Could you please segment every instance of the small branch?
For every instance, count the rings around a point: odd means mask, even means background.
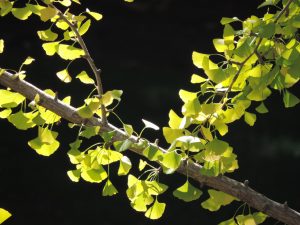
[[[274,218],[286,224],[293,225],[300,225],[300,213],[290,208],[285,204],[281,204],[270,199],[255,191],[245,184],[224,176],[211,177],[200,174],[201,165],[194,163],[190,163],[186,164],[182,162],[177,171],[185,176],[188,171],[189,176],[201,185],[204,184],[213,188],[224,192],[233,196],[246,203],[251,207],[263,212],[269,216]],[[17,79],[13,79],[13,75],[5,71],[0,77],[0,84],[13,90],[23,95],[30,100],[33,100],[38,93],[40,97],[40,105],[53,112],[65,119],[73,123],[80,124],[84,123],[88,126],[97,126],[102,125],[100,131],[100,132],[115,131],[115,140],[124,140],[128,138],[125,132],[110,124],[103,125],[100,120],[94,117],[87,119],[81,118],[77,113],[75,108],[66,104],[59,100],[55,101],[54,98],[24,80]],[[131,151],[141,155],[144,149],[140,147],[130,148]],[[137,143],[138,137],[131,135],[130,140]],[[162,152],[166,152],[164,148],[159,148]],[[155,142],[152,146],[156,147]]]
[[[92,57],[91,56],[85,43],[81,35],[79,33],[76,24],[71,23],[65,16],[61,11],[52,4],[48,4],[52,7],[57,11],[60,18],[61,19],[68,24],[68,25],[74,33],[77,39],[79,44],[83,50],[85,54],[83,58],[85,58],[86,59],[94,74],[96,81],[97,86],[96,84],[98,94],[100,99],[101,99],[104,93],[103,88],[101,77],[101,70],[97,68]],[[107,121],[106,110],[105,106],[102,104],[101,103],[102,122],[105,126],[108,122]]]
[[[281,16],[287,11],[288,11],[290,4],[295,0],[289,0],[286,5],[280,12],[277,16],[274,21],[274,23],[277,23]]]

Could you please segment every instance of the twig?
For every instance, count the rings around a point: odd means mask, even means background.
[[[242,183],[225,176],[211,177],[200,174],[201,165],[192,162],[187,165],[182,162],[180,166],[176,171],[186,176],[186,172],[187,170],[190,177],[201,184],[202,183],[213,188],[224,192],[233,196],[246,203],[250,206],[265,213],[269,216],[274,218],[286,224],[293,225],[300,225],[300,213],[292,209],[274,201],[255,191],[251,188],[246,186]],[[110,124],[103,125],[98,119],[94,117],[85,120],[78,115],[75,108],[66,104],[59,100],[55,101],[53,97],[24,80],[16,79],[12,79],[13,75],[5,71],[0,77],[0,84],[13,90],[23,95],[30,100],[33,100],[37,94],[40,96],[40,105],[69,121],[77,124],[81,124],[85,121],[87,126],[97,126],[102,125],[100,131],[100,132],[115,131],[115,140],[124,140],[129,138],[126,133]],[[131,147],[130,151],[134,152],[140,155],[143,155],[143,147]],[[128,139],[133,142],[137,142],[138,137],[133,135]],[[154,144],[149,144],[154,147],[158,147],[161,152],[166,153],[165,149],[159,147]]]
[[[294,0],[289,0],[286,5],[280,12],[276,17],[274,21],[274,23],[277,23],[281,16],[287,11],[288,11],[288,9],[290,5]]]
[[[76,24],[71,23],[65,16],[61,11],[52,4],[48,4],[56,10],[60,18],[61,19],[68,24],[68,25],[74,33],[79,43],[85,54],[84,57],[86,59],[92,70],[96,79],[97,89],[98,94],[100,99],[101,99],[104,93],[101,78],[101,70],[97,68],[93,59],[90,54],[86,45],[81,35],[79,33]],[[104,105],[102,103],[101,105],[101,115],[102,122],[104,125],[108,123],[107,120],[106,113],[106,109]]]

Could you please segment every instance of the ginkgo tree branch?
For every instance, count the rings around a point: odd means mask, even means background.
[[[257,192],[248,186],[248,182],[241,183],[226,176],[220,175],[216,177],[205,176],[200,173],[201,164],[182,162],[177,171],[178,172],[185,175],[188,173],[190,177],[201,184],[204,184],[213,188],[224,192],[233,196],[259,211],[263,212],[269,216],[274,218],[285,224],[294,225],[300,225],[300,213],[288,207],[287,203],[278,203]],[[100,132],[113,131],[116,133],[115,138],[117,140],[124,140],[129,138],[123,131],[108,123],[103,123],[100,119],[93,117],[89,119],[82,119],[77,113],[75,108],[62,102],[54,97],[53,97],[26,81],[14,77],[11,73],[4,71],[0,76],[0,84],[13,90],[21,94],[30,100],[34,100],[35,96],[38,94],[40,98],[39,105],[40,105],[52,111],[66,120],[78,124],[84,124],[87,126],[101,126]],[[130,150],[142,156],[143,147],[137,147],[135,144],[135,147],[131,147]],[[131,136],[129,139],[133,142],[138,142],[139,138],[135,136]],[[163,152],[167,152],[163,148],[159,148]]]

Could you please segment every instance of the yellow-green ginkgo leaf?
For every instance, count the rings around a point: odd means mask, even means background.
[[[194,74],[193,74],[191,78],[191,83],[195,84],[198,83],[202,83],[208,80],[198,75]]]
[[[0,53],[3,53],[4,49],[4,40],[2,39],[0,39]]]
[[[73,60],[79,58],[84,55],[84,51],[81,49],[74,47],[70,45],[63,44],[59,44],[58,47],[57,53],[62,59],[69,60]]]
[[[75,182],[79,182],[81,171],[82,170],[79,169],[75,170],[71,170],[67,172],[68,177],[72,180],[71,181]]]
[[[123,156],[120,161],[119,169],[118,170],[118,175],[120,175],[118,176],[127,175],[130,170],[132,166],[132,164],[129,158],[125,156]]]
[[[25,8],[13,8],[12,10],[12,14],[17,18],[21,20],[25,20],[29,18],[28,17],[32,14],[32,11],[27,7],[23,7]]]
[[[11,217],[11,214],[6,210],[2,208],[0,208],[0,224],[1,224],[9,218]]]
[[[56,73],[57,77],[62,81],[66,83],[70,83],[72,80],[72,78],[69,73],[67,69],[63,69],[65,70],[62,70]]]
[[[32,122],[32,120],[37,114],[38,113],[32,114],[34,113],[24,113],[21,111],[18,112],[14,114],[12,114],[8,117],[8,121],[12,123],[16,128],[22,130],[26,130],[35,126],[36,124]]]
[[[44,43],[42,46],[45,51],[47,55],[52,56],[57,52],[59,44],[59,42],[50,42],[48,43]]]
[[[180,157],[182,156],[175,151],[171,151],[173,152],[169,152],[163,155],[162,164],[167,168],[174,170],[176,170],[179,166],[181,162],[182,157]]]
[[[192,54],[192,58],[194,65],[198,67],[198,68],[202,68],[206,67],[204,65],[205,61],[207,61],[209,56],[208,54],[204,54],[200,53],[194,51]]]
[[[78,114],[78,115],[83,118],[90,118],[92,117],[94,113],[93,112],[88,106],[85,105],[80,107],[76,110]]]
[[[82,83],[87,84],[93,84],[95,83],[93,79],[89,77],[87,73],[85,72],[87,71],[83,71],[77,75],[76,78],[78,78]]]
[[[67,7],[71,6],[72,2],[71,0],[60,0],[59,3],[66,7]]]
[[[56,9],[49,6],[50,7],[45,8],[41,10],[40,11],[40,17],[43,22],[45,22],[54,17],[55,15],[56,17],[57,11]]]
[[[35,61],[35,59],[29,56],[28,56],[24,62],[21,64],[26,65],[28,65]]]
[[[154,219],[158,219],[163,215],[165,208],[166,204],[165,203],[161,203],[156,200],[158,199],[156,199],[152,206],[146,211],[145,215],[147,218]]]
[[[62,20],[58,20],[55,24],[59,29],[63,30],[67,30],[69,27],[68,23],[66,23],[66,22]]]
[[[38,31],[37,33],[40,39],[44,41],[55,41],[57,39],[58,35],[59,34],[55,33],[49,28],[50,29]]]
[[[244,117],[245,122],[251,126],[253,126],[256,120],[256,114],[247,112],[245,112]]]
[[[102,166],[98,169],[93,169],[83,170],[81,174],[81,176],[85,181],[93,183],[100,183],[108,177],[106,176],[108,176],[106,172],[103,168]]]
[[[79,27],[78,31],[81,36],[85,34],[88,30],[91,24],[91,20],[89,19]]]
[[[0,107],[11,108],[15,107],[22,103],[25,99],[25,97],[18,93],[9,91],[8,90],[0,89]]]
[[[211,211],[215,211],[219,210],[221,206],[224,206],[230,204],[232,201],[237,200],[236,198],[223,192],[211,189],[207,191],[209,192],[210,198],[203,202],[201,203],[202,207]]]
[[[2,16],[2,17],[9,13],[10,12],[11,12],[13,5],[14,2],[12,1],[6,0],[2,0],[1,2],[0,0],[1,5],[0,10],[0,16]]]
[[[103,18],[102,14],[95,12],[93,12],[88,9],[86,9],[86,12],[96,20],[98,21],[102,19]]]
[[[0,111],[0,118],[4,119],[7,118],[11,113],[13,111],[9,108],[7,109],[3,109],[5,110]]]
[[[115,187],[111,182],[109,179],[106,182],[106,183],[103,189],[102,194],[104,196],[112,196],[118,193],[117,189]]]
[[[191,184],[190,184],[188,180],[187,180],[184,185],[183,185],[175,190],[173,193],[174,196],[186,202],[188,202],[196,200],[202,195],[202,191],[195,187]]]

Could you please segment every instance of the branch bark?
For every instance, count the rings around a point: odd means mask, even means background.
[[[285,204],[281,204],[272,200],[250,188],[248,185],[237,181],[226,176],[211,177],[205,176],[200,174],[201,165],[194,163],[182,163],[176,172],[186,175],[187,170],[190,177],[201,184],[204,184],[213,188],[224,192],[233,196],[246,203],[250,206],[276,219],[285,224],[292,225],[300,225],[300,213],[290,208]],[[38,88],[24,80],[17,79],[13,79],[13,74],[5,71],[0,77],[0,84],[13,90],[21,94],[30,100],[33,100],[38,93],[40,97],[40,105],[52,111],[68,121],[78,124],[84,124],[88,126],[100,126],[101,128],[100,132],[109,131],[116,131],[116,140],[124,140],[128,138],[123,131],[108,123],[106,124],[99,119],[94,117],[87,120],[82,118],[76,113],[76,109],[47,94]],[[130,150],[140,155],[142,155],[143,148],[131,148]],[[137,136],[131,136],[130,140],[134,142],[138,141]],[[166,152],[166,150],[160,148],[161,151]]]

